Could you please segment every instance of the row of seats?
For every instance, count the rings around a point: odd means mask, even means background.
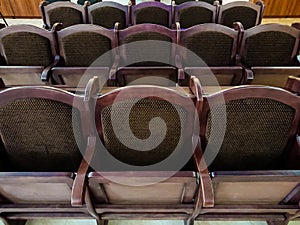
[[[145,2],[135,5],[123,5],[116,2],[101,2],[91,5],[86,2],[85,6],[78,5],[71,2],[57,2],[50,4],[46,2],[42,2],[40,7],[45,28],[50,29],[55,23],[60,22],[65,27],[76,24],[89,23],[99,25],[109,29],[113,29],[116,22],[120,22],[120,28],[123,29],[132,25],[144,23],[152,23],[162,25],[172,29],[175,23],[179,22],[184,29],[198,24],[207,23],[217,23],[232,27],[233,22],[241,22],[246,30],[261,23],[264,9],[264,4],[260,1],[255,3],[242,1],[237,1],[223,5],[216,4],[212,5],[206,2],[200,1],[191,1],[178,5],[167,5],[163,3],[154,1],[156,2]]]
[[[188,1],[199,1],[197,0],[175,0],[175,4],[181,4]],[[98,2],[102,2],[102,0],[89,0],[90,4],[94,4]],[[71,1],[69,0],[49,0],[46,2],[51,3],[59,1]],[[77,4],[84,5],[84,3],[87,1],[83,0],[77,0]],[[202,1],[212,4],[214,3],[214,0],[199,0]],[[136,3],[136,1],[134,0],[130,0],[130,4],[132,5],[135,5]],[[222,0],[220,0],[219,3],[222,4]],[[160,2],[160,0],[155,0],[158,1]]]
[[[99,89],[97,76],[88,81],[84,95],[73,94],[59,89],[47,87],[13,87],[0,92],[0,131],[2,142],[1,152],[0,193],[1,217],[9,219],[8,223],[14,224],[12,219],[49,218],[95,218],[99,224],[105,224],[112,219],[170,219],[185,220],[187,224],[193,224],[194,220],[223,219],[246,219],[267,220],[269,224],[282,225],[299,218],[300,188],[300,144],[299,140],[300,122],[300,97],[282,89],[263,86],[242,86],[225,90],[208,96],[202,96],[202,89],[198,78],[192,77],[188,88],[169,88],[146,85],[121,87],[106,93]]]
[[[5,62],[1,67],[1,78],[7,86],[14,85],[42,84],[41,79],[52,84],[63,84],[75,88],[84,74],[81,86],[85,86],[89,78],[95,75],[103,75],[104,84],[109,79],[113,85],[125,86],[138,78],[156,76],[168,78],[174,83],[187,84],[189,77],[193,75],[198,77],[203,85],[234,85],[246,83],[259,84],[264,84],[283,87],[288,75],[299,75],[299,64],[298,59],[300,31],[291,26],[276,24],[264,24],[244,31],[238,22],[234,29],[218,24],[202,24],[186,29],[180,29],[174,30],[155,24],[140,24],[121,30],[116,29],[110,30],[93,24],[83,24],[75,25],[62,29],[57,25],[55,30],[50,31],[30,25],[17,25],[4,28],[0,32],[1,53]],[[150,78],[149,83],[156,81]]]
[[[196,1],[194,0],[176,0],[173,2],[178,5],[188,1]],[[89,0],[90,4],[94,4],[98,2],[102,2],[102,0]],[[69,0],[49,0],[46,2],[51,3],[59,1],[71,1]],[[86,0],[77,0],[77,4],[84,5],[85,1]],[[214,0],[200,0],[211,4],[215,3],[214,2]],[[130,4],[135,5],[136,3],[136,1],[134,0],[130,0]],[[222,0],[220,0],[219,3],[222,4]],[[156,0],[159,1],[160,3],[160,0]],[[197,1],[199,0],[195,0]]]

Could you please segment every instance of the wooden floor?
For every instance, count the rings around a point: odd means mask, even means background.
[[[31,220],[26,223],[26,225],[96,225],[96,222],[92,220],[34,220],[36,221]],[[109,225],[183,225],[183,221],[111,221],[110,220]],[[240,221],[230,221],[226,222],[222,221],[212,221],[210,222],[196,222],[195,225],[266,225],[266,222]],[[300,221],[296,222],[291,222],[287,225],[300,225]]]

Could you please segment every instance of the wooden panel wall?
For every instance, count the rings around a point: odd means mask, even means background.
[[[1,0],[0,3],[0,10],[3,15],[3,16],[8,17],[13,17],[14,15],[13,11],[11,7],[10,0]]]
[[[265,8],[264,17],[300,17],[300,0],[264,0],[265,5],[266,7]]]
[[[0,9],[4,17],[14,17],[33,18],[41,18],[41,14],[39,9],[39,5],[42,0],[1,0],[0,3],[1,1]]]
[[[0,0],[0,9],[2,13],[5,17],[23,17],[40,18],[41,16],[39,9],[39,5],[42,0]],[[266,6],[265,10],[264,17],[300,17],[300,0],[264,0]]]

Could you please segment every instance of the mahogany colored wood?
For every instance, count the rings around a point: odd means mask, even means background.
[[[274,0],[264,0],[265,5],[266,7],[265,8],[264,17],[299,17],[300,13],[299,3],[298,0],[284,0],[280,1]]]

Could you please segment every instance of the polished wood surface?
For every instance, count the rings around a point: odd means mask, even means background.
[[[38,6],[42,0],[1,0],[0,5],[0,10],[5,17],[28,18],[41,18],[41,14],[40,14]],[[280,1],[276,0],[264,0],[265,6],[264,18],[277,17],[300,17],[300,13],[299,0],[284,0]]]
[[[39,10],[39,5],[41,1],[42,0],[2,0],[0,4],[0,10],[2,13],[4,17],[8,17],[25,18],[40,18],[41,14]]]
[[[299,0],[280,0],[282,1],[274,0],[264,0],[265,6],[264,17],[300,17],[300,13]]]

